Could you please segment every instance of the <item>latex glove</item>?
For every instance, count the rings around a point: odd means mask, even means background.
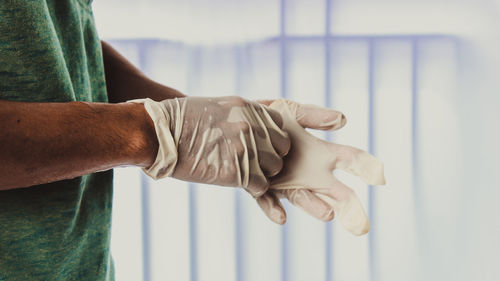
[[[292,101],[281,99],[269,103],[269,108],[275,109],[282,114],[284,125],[283,129],[288,132],[292,143],[290,151],[284,159],[284,166],[280,173],[271,179],[271,189],[257,201],[266,214],[272,214],[269,218],[278,223],[285,223],[280,219],[285,211],[277,198],[286,198],[293,204],[301,208],[313,216],[326,221],[333,219],[335,211],[340,222],[347,230],[356,235],[360,235],[369,232],[369,221],[360,201],[353,190],[334,177],[333,170],[338,168],[360,177],[370,185],[385,184],[382,163],[366,152],[353,147],[340,145],[322,140],[307,132],[304,128],[333,130],[342,127],[345,123],[345,119],[341,113],[327,109],[309,105],[302,105]],[[336,115],[342,117],[332,118]]]
[[[146,109],[154,123],[159,143],[159,151],[156,159],[152,166],[144,169],[145,173],[155,179],[171,176],[178,179],[195,182],[245,188],[252,196],[257,197],[265,193],[269,186],[268,177],[275,175],[279,172],[282,166],[282,157],[288,153],[290,142],[288,134],[281,129],[283,125],[281,115],[276,111],[256,102],[249,101],[239,97],[192,97],[168,99],[161,102],[156,102],[150,99],[133,100],[129,102],[144,103]]]

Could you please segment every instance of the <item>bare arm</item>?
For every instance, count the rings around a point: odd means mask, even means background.
[[[127,165],[148,166],[153,162],[157,152],[158,146],[153,124],[142,105],[129,103],[111,104],[75,102],[65,103],[31,103],[0,101],[0,190],[24,187],[66,179],[112,168],[116,166]]]
[[[71,178],[124,165],[135,165],[145,167],[151,165],[156,156],[158,145],[153,124],[142,104],[119,103],[127,100],[148,97],[158,101],[175,97],[184,97],[182,93],[153,81],[147,77],[107,43],[102,42],[106,79],[109,101],[116,104],[74,102],[66,103],[32,103],[0,101],[0,190],[25,187]]]
[[[139,69],[134,66],[125,58],[106,42],[101,41],[104,59],[108,97],[110,102],[122,102],[128,100],[147,97],[157,101],[177,97],[184,97],[185,95],[178,91],[154,81],[145,76]]]

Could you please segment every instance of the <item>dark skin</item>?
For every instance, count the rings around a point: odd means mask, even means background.
[[[149,98],[157,101],[177,97],[185,97],[185,95],[178,91],[156,82],[150,79],[146,76],[137,68],[132,64],[108,43],[101,41],[103,53],[108,95],[109,102],[114,103],[122,102],[133,99],[144,98]]]
[[[185,96],[179,91],[157,83],[148,78],[107,43],[102,42],[107,87],[110,104],[81,102],[57,103],[39,103],[0,101],[0,190],[4,190],[27,187],[76,177],[121,166],[132,165],[142,167],[149,167],[156,157],[158,146],[154,125],[142,104],[123,103],[128,100],[148,97],[156,101]]]

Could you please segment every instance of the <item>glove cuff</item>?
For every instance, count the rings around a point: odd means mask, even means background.
[[[167,177],[172,175],[176,165],[178,157],[177,148],[175,141],[170,130],[170,124],[171,118],[169,113],[161,102],[156,102],[148,98],[145,99],[141,99],[129,100],[128,102],[144,104],[146,110],[154,123],[159,145],[157,156],[153,164],[149,167],[142,169],[146,174],[156,180],[162,178]]]

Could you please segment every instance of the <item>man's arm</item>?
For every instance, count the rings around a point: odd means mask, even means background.
[[[32,103],[0,101],[0,190],[25,187],[71,178],[124,165],[134,165],[146,167],[152,164],[157,154],[158,144],[153,123],[142,104],[120,103],[127,100],[147,97],[159,101],[170,98],[183,97],[182,93],[153,81],[148,78],[107,43],[102,44],[109,102],[121,104],[110,104],[75,102],[65,103]]]
[[[76,102],[64,103],[31,103],[0,101],[0,190],[25,187],[71,178],[124,165],[134,165],[146,167],[152,164],[156,156],[158,145],[153,123],[146,112],[143,105],[132,103],[109,104]]]
[[[134,66],[125,58],[106,42],[102,41],[101,42],[103,52],[106,80],[109,101],[113,103],[117,102],[121,102],[133,99],[144,98],[150,98],[157,101],[178,97],[184,97],[185,95],[176,90],[163,85],[152,80],[145,76],[139,69]]]

